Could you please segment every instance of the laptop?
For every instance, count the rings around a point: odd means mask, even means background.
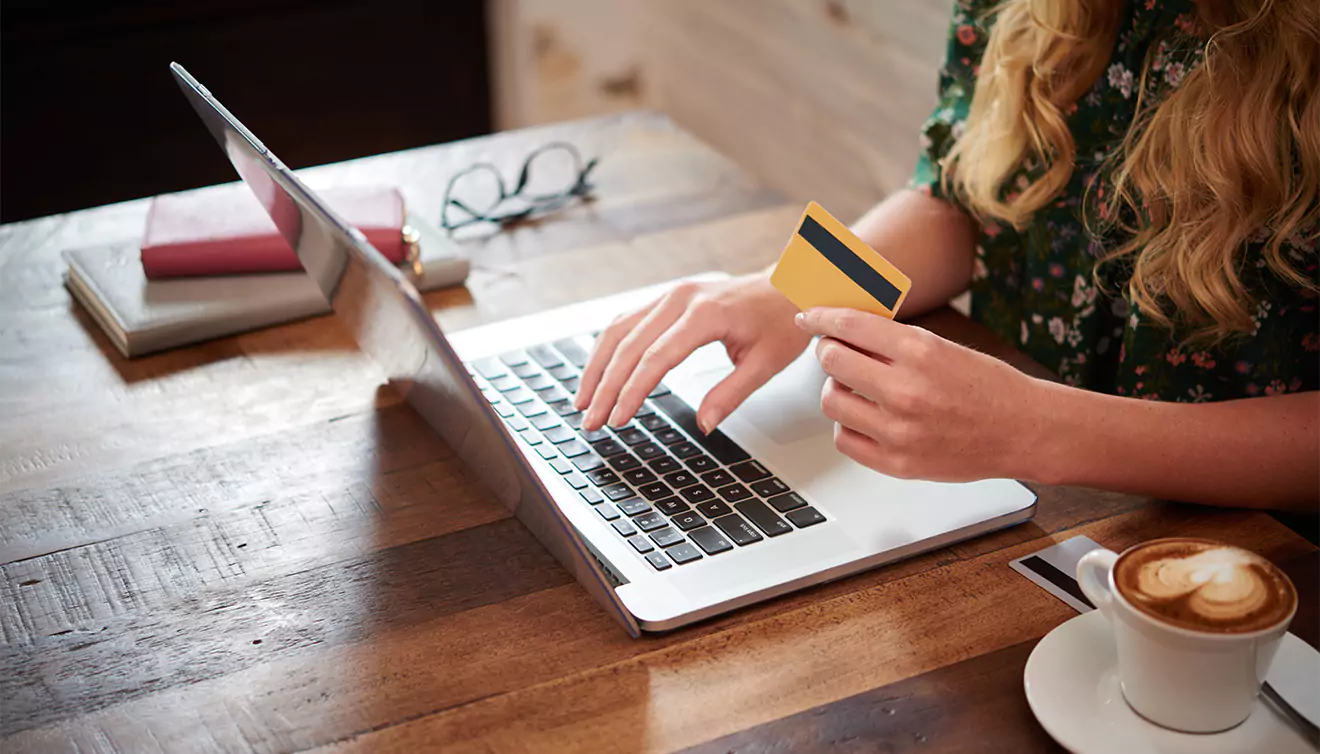
[[[618,314],[645,304],[663,292],[663,287],[642,289],[455,333],[444,333],[410,281],[332,210],[180,65],[170,65],[178,84],[248,187],[253,191],[361,348],[385,369],[393,386],[599,604],[635,638],[645,631],[663,631],[1026,521],[1034,514],[1036,495],[1016,481],[999,479],[956,484],[893,479],[856,464],[833,448],[833,425],[818,408],[823,376],[810,350],[746,401],[708,436],[697,430],[693,409],[709,389],[733,368],[718,345],[702,348],[669,374],[627,428],[586,432],[570,400],[597,332]]]

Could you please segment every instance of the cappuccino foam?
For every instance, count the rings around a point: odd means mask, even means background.
[[[1297,597],[1291,581],[1270,562],[1246,550],[1206,540],[1190,539],[1164,539],[1143,544],[1122,555],[1114,567],[1114,581],[1120,593],[1137,609],[1162,622],[1191,630],[1220,633],[1246,633],[1271,627],[1287,619],[1295,608]]]

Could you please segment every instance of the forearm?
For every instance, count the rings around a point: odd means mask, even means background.
[[[917,191],[905,190],[892,195],[866,213],[852,228],[860,238],[890,261],[912,280],[912,287],[904,303],[900,319],[908,319],[944,305],[967,289],[970,282],[975,255],[976,229],[972,219],[952,204]]]
[[[1158,402],[1106,395],[1049,383],[1040,383],[1040,394],[1022,436],[1028,441],[1018,454],[1022,478],[1048,483],[1081,485],[1149,495],[1160,498],[1239,507],[1284,508],[1315,511],[1320,504],[1320,393],[1306,393],[1201,404]]]

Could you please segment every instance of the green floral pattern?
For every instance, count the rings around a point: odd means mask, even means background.
[[[1088,184],[1102,198],[1109,181],[1103,166],[1106,154],[1120,142],[1134,116],[1142,69],[1150,55],[1146,95],[1159,102],[1201,61],[1201,43],[1195,34],[1193,0],[1139,0],[1128,3],[1109,66],[1068,116],[1078,155],[1072,178],[1065,190],[1021,231],[989,220],[981,225],[972,283],[972,316],[1074,385],[1117,395],[1194,403],[1320,389],[1320,321],[1316,296],[1285,283],[1267,270],[1258,244],[1248,248],[1242,276],[1258,300],[1254,332],[1211,347],[1188,347],[1184,336],[1149,321],[1129,300],[1123,264],[1102,265],[1100,286],[1092,278],[1099,255],[1117,239],[1093,236],[1084,229],[1082,203]],[[939,162],[962,132],[992,17],[986,15],[995,3],[978,0],[959,0],[954,10],[945,66],[941,70],[938,105],[922,129],[922,151],[910,186],[957,203],[941,189]],[[1318,279],[1316,233],[1292,239],[1285,250],[1312,279]],[[1023,186],[1031,174],[1026,167],[1015,181]]]

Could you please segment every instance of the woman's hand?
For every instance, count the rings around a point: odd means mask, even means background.
[[[815,353],[828,377],[821,399],[822,411],[835,422],[836,448],[860,463],[890,476],[943,481],[965,481],[995,477],[1020,477],[1036,426],[1041,382],[992,357],[945,340],[929,331],[874,315],[847,309],[813,309],[796,319],[806,333],[822,336]]]
[[[709,283],[682,283],[651,304],[615,320],[599,337],[582,375],[574,405],[586,411],[582,427],[593,430],[607,423],[616,426],[627,424],[662,378],[700,346],[716,341],[723,343],[736,369],[710,390],[697,412],[697,422],[708,433],[760,386],[793,361],[808,345],[811,337],[794,325],[795,306],[769,284],[768,272]]]

